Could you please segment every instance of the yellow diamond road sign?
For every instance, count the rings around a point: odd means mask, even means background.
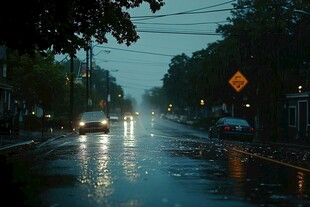
[[[238,92],[240,92],[248,83],[248,81],[243,75],[240,71],[237,71],[232,77],[229,81],[229,84]]]

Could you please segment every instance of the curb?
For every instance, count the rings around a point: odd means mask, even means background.
[[[40,147],[44,146],[44,145],[49,143],[56,139],[60,138],[65,137],[68,135],[74,134],[76,132],[72,132],[64,134],[54,136],[56,137],[51,137],[44,140],[36,141],[35,140],[37,139],[34,139],[27,141],[22,142],[13,144],[0,148],[0,155],[7,155],[9,154],[22,152],[24,150],[34,146],[37,145]]]
[[[14,144],[0,148],[0,155],[4,155],[8,154],[21,152],[21,151],[26,149],[24,148],[29,148],[35,145],[35,141],[34,140],[30,140],[30,141],[21,142],[21,143]]]

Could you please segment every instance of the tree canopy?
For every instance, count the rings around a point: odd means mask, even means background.
[[[136,27],[132,22],[128,10],[138,7],[144,2],[149,4],[150,10],[154,13],[160,9],[164,4],[163,0],[71,0],[63,1],[53,0],[47,1],[32,0],[28,1],[7,1],[0,14],[0,26],[2,29],[0,35],[0,44],[24,54],[33,54],[35,51],[44,52],[52,48],[55,54],[75,54],[76,51],[86,48],[91,40],[101,44],[108,42],[107,34],[111,34],[120,43],[130,44],[137,41],[139,37],[136,31]]]
[[[39,55],[37,54],[34,59],[26,55],[18,55],[12,52],[8,57],[8,63],[10,66],[9,74],[8,75],[10,83],[15,87],[15,92],[18,93],[20,98],[25,101],[31,106],[35,103],[39,104],[44,110],[50,110],[55,102],[57,102],[64,96],[65,80],[65,72],[60,64],[54,64],[54,56],[52,53],[48,52],[46,56]]]
[[[260,118],[260,123],[271,123],[266,126],[258,126],[269,132],[273,131],[275,138],[279,126],[283,127],[285,120],[282,116],[285,109],[285,98],[287,93],[297,93],[297,86],[303,86],[303,90],[310,90],[309,80],[310,62],[310,43],[309,39],[310,29],[310,3],[306,0],[295,1],[287,0],[240,0],[235,3],[227,24],[219,25],[216,31],[222,35],[223,39],[208,45],[206,49],[194,52],[191,57],[177,56],[172,58],[167,72],[163,78],[162,94],[166,95],[165,99],[170,102],[164,104],[172,103],[174,108],[191,109],[179,112],[192,116],[196,115],[195,111],[200,108],[200,100],[204,100],[206,104],[202,106],[212,112],[212,107],[224,103],[231,106],[235,116],[247,117],[253,124],[255,116]],[[238,69],[242,72],[250,83],[240,92],[236,93],[230,85],[228,81]],[[154,93],[148,100],[156,100],[163,97]],[[245,108],[246,104],[250,104],[251,108]]]

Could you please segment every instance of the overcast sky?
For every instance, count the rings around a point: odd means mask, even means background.
[[[162,86],[162,79],[169,68],[169,64],[174,56],[184,53],[191,58],[193,52],[207,48],[208,44],[221,39],[221,36],[215,34],[215,30],[219,24],[225,24],[226,19],[230,16],[230,11],[224,9],[231,9],[234,1],[224,0],[165,0],[165,4],[159,12],[152,14],[146,4],[136,9],[131,11],[132,19],[137,26],[137,30],[140,38],[137,42],[128,47],[125,45],[119,45],[113,38],[109,38],[109,43],[98,47],[94,47],[93,53],[96,64],[110,71],[110,74],[116,78],[118,84],[122,86],[126,96],[133,96],[140,104],[142,94],[148,89],[157,86]],[[84,60],[86,55],[84,51],[80,51],[77,55],[79,59]],[[104,51],[109,49],[109,53]]]

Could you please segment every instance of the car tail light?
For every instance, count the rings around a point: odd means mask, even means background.
[[[224,126],[224,131],[230,131],[232,128],[229,126]]]
[[[250,132],[254,132],[254,128],[251,127],[249,130]]]

